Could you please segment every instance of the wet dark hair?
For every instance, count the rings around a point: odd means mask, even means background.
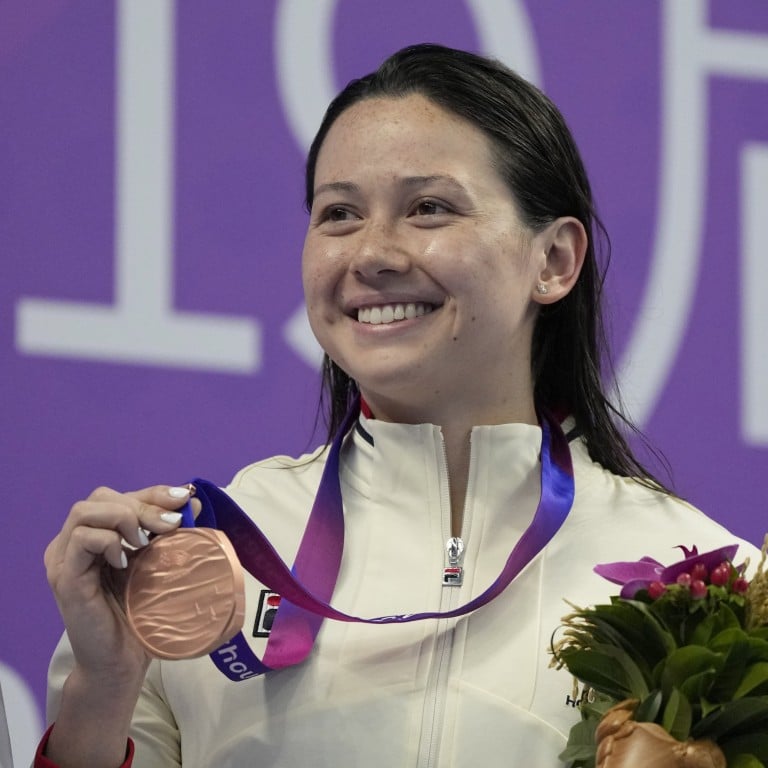
[[[598,264],[595,246],[595,233],[601,235],[605,244],[605,267],[609,259],[608,237],[596,213],[589,182],[580,154],[562,115],[546,95],[500,62],[463,51],[432,44],[419,44],[402,49],[384,61],[376,71],[350,82],[330,104],[309,151],[306,166],[306,207],[312,210],[315,169],[319,151],[331,126],[344,111],[362,100],[375,97],[396,98],[419,94],[477,127],[490,139],[496,168],[510,189],[524,223],[536,233],[559,217],[572,216],[582,222],[589,239],[582,272],[570,293],[555,304],[541,306],[532,339],[532,368],[535,402],[573,415],[592,459],[618,475],[636,477],[665,491],[662,484],[636,459],[616,423],[637,433],[637,429],[607,397],[602,382],[602,370],[613,373],[601,307],[605,269]],[[335,433],[358,390],[356,383],[326,355],[323,364],[323,393],[320,406],[325,409],[329,437]]]

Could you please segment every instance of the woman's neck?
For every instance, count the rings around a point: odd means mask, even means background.
[[[373,416],[384,421],[403,423],[428,423],[440,426],[444,443],[450,493],[451,517],[451,529],[453,537],[461,535],[468,480],[471,451],[471,432],[473,427],[481,425],[493,425],[507,423],[538,423],[532,396],[493,408],[487,407],[469,408],[462,404],[450,403],[441,409],[438,403],[431,403],[425,408],[404,407],[375,398],[370,398],[364,394],[364,398]]]
[[[449,483],[451,512],[451,536],[460,537],[462,532],[464,511],[468,482],[471,448],[471,427],[462,430],[454,429],[442,429]]]

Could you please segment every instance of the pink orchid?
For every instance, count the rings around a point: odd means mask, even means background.
[[[594,570],[597,574],[614,583],[622,585],[620,596],[625,599],[631,599],[641,590],[647,590],[652,582],[658,581],[664,584],[674,584],[681,573],[690,573],[692,568],[701,562],[706,568],[708,573],[724,562],[732,562],[739,545],[726,546],[700,555],[695,545],[692,550],[680,545],[686,558],[667,567],[648,556],[634,562],[619,562],[596,565]]]

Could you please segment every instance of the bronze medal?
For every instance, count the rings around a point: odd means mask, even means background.
[[[245,605],[244,582],[242,567],[229,539],[220,531],[208,528],[182,528],[155,538],[132,559],[125,591],[125,610],[130,627],[151,656],[163,659],[186,659],[204,656],[234,636],[243,626]]]

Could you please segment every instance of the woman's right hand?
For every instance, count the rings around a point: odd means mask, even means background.
[[[108,488],[97,488],[88,498],[73,505],[61,530],[46,549],[45,558],[48,579],[64,621],[75,658],[75,674],[89,680],[133,683],[143,678],[149,659],[139,642],[133,637],[121,608],[111,591],[110,584],[122,585],[128,560],[124,542],[140,549],[148,543],[146,533],[165,533],[178,527],[181,517],[177,510],[189,500],[189,489],[164,486],[154,486],[136,492],[120,493]]]
[[[146,532],[160,534],[176,529],[182,517],[177,510],[189,500],[189,489],[155,485],[136,492],[122,493],[106,488],[98,488],[86,499],[73,506],[61,530],[46,549],[45,558],[48,579],[64,621],[74,656],[74,665],[64,685],[55,725],[44,748],[47,757],[62,768],[81,766],[111,768],[124,762],[131,720],[149,662],[149,657],[131,631],[113,589],[123,585],[128,559],[124,543],[140,549],[148,543]]]

